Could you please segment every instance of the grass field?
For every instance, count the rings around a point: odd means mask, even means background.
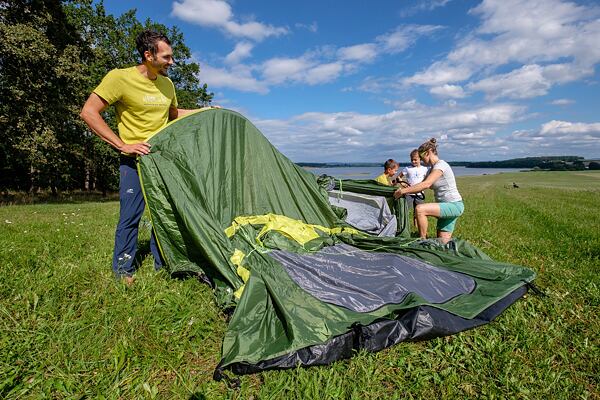
[[[338,362],[330,366],[269,372],[241,377],[241,389],[232,391],[225,383],[212,381],[212,373],[219,360],[221,339],[226,328],[225,318],[215,304],[209,288],[195,280],[174,280],[153,271],[151,256],[144,261],[134,286],[128,287],[114,280],[110,268],[114,229],[118,215],[117,202],[98,202],[0,207],[0,398],[41,398],[322,399],[473,398],[599,398],[600,362],[600,172],[532,172],[459,178],[459,187],[465,199],[466,211],[459,221],[456,235],[473,243],[498,260],[528,266],[538,273],[536,284],[545,290],[547,297],[529,295],[517,302],[490,325],[449,337],[415,343],[404,343],[375,354],[361,352],[351,360]],[[149,231],[146,223],[142,230],[142,248],[148,248]],[[511,188],[515,181],[521,188]]]

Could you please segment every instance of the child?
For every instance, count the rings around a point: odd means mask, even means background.
[[[423,181],[428,172],[428,168],[420,164],[421,160],[417,148],[410,152],[410,155],[412,166],[404,168],[399,175],[398,178],[406,177],[407,182],[411,187]],[[416,205],[424,203],[425,196],[424,192],[422,192],[407,195],[406,198],[409,209],[413,209],[413,214],[414,216],[413,221],[416,227]]]
[[[384,164],[384,173],[380,175],[375,179],[377,182],[387,186],[392,186],[392,180],[394,176],[397,172],[399,165],[396,161],[392,159],[388,159]]]

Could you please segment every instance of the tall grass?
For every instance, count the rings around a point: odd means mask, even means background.
[[[269,372],[241,377],[241,390],[230,390],[226,384],[212,381],[212,372],[219,360],[221,339],[226,328],[225,318],[215,305],[210,289],[196,280],[174,280],[153,271],[151,257],[145,258],[132,288],[113,280],[110,266],[114,230],[118,214],[118,203],[76,203],[0,207],[0,398],[87,398],[280,399],[499,398],[599,398],[600,355],[599,290],[600,259],[600,172],[534,172],[459,178],[459,185],[467,210],[458,223],[456,235],[474,243],[496,259],[530,267],[539,273],[536,283],[546,290],[547,297],[528,296],[514,304],[492,324],[453,336],[419,343],[404,343],[374,354],[362,352],[352,359],[324,367]],[[148,253],[149,228],[142,228],[142,253]]]

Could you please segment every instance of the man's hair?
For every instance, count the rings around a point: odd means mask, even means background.
[[[140,55],[143,63],[145,60],[144,52],[149,51],[152,55],[156,55],[158,47],[158,42],[162,41],[170,45],[171,44],[167,36],[161,33],[155,31],[149,30],[143,30],[136,38],[136,47]]]
[[[394,160],[392,159],[388,159],[384,164],[384,168],[385,170],[390,169],[397,167],[398,167],[399,164]]]

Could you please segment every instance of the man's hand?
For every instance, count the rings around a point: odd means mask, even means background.
[[[403,196],[402,188],[397,189],[394,193],[394,198],[397,199]]]
[[[143,142],[145,143],[128,144],[124,144],[118,148],[120,151],[127,154],[146,155],[150,153],[150,151],[151,145],[147,143]]]

